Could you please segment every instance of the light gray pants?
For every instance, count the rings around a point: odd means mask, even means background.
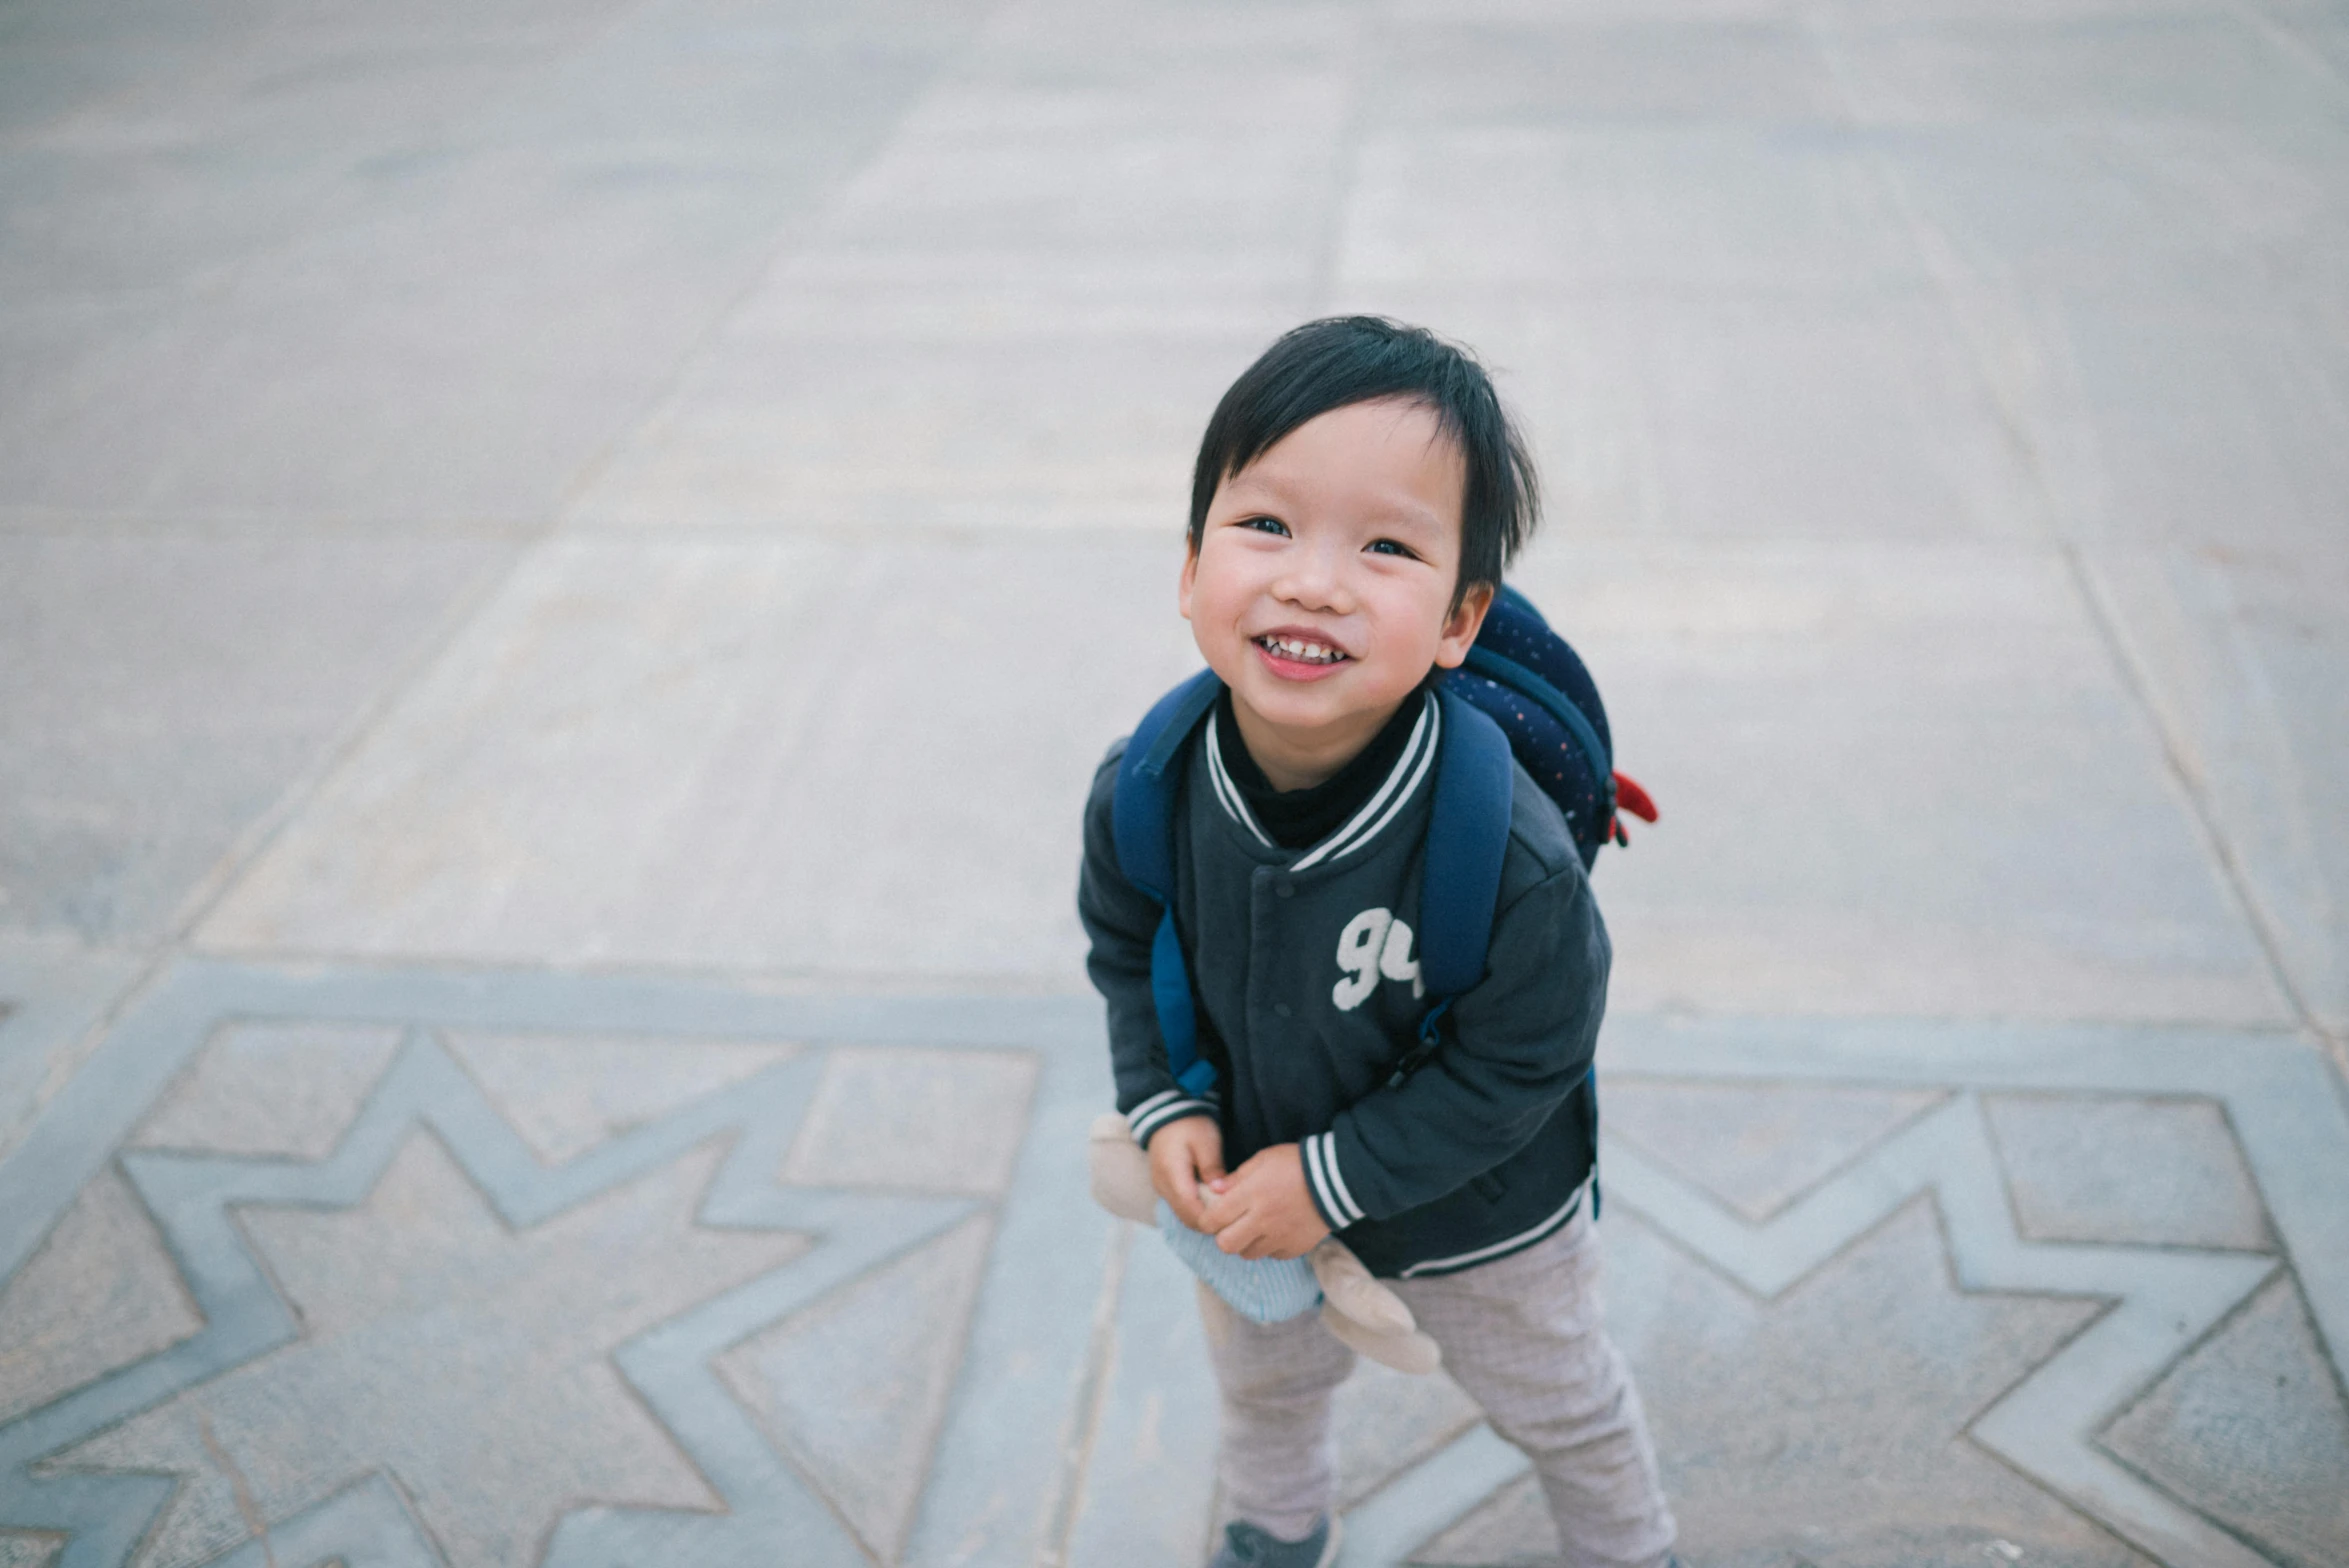
[[[1637,1392],[1624,1361],[1603,1330],[1598,1296],[1599,1248],[1586,1206],[1562,1231],[1526,1250],[1457,1274],[1390,1282],[1443,1351],[1444,1369],[1482,1408],[1495,1431],[1532,1459],[1572,1568],[1643,1568],[1666,1561],[1675,1535]],[[1355,1356],[1324,1329],[1315,1313],[1268,1326],[1250,1322],[1203,1288],[1199,1293],[1223,1409],[1219,1469],[1227,1516],[1247,1520],[1286,1540],[1304,1537],[1334,1502],[1336,1448],[1330,1420],[1331,1395],[1353,1368]]]

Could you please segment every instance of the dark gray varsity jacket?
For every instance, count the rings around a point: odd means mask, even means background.
[[[1297,1142],[1321,1215],[1377,1275],[1451,1273],[1529,1246],[1568,1222],[1584,1199],[1594,1160],[1595,1100],[1584,1087],[1602,1014],[1611,949],[1582,865],[1556,807],[1522,769],[1516,770],[1511,829],[1484,979],[1451,1007],[1440,1052],[1412,1077],[1389,1083],[1424,1013],[1413,932],[1442,711],[1427,697],[1424,712],[1394,769],[1358,814],[1320,843],[1297,853],[1278,848],[1258,826],[1222,763],[1223,736],[1211,714],[1190,742],[1176,818],[1175,918],[1193,976],[1200,1052],[1217,1067],[1215,1098],[1192,1098],[1172,1080],[1150,993],[1150,948],[1160,909],[1121,874],[1113,840],[1112,801],[1122,740],[1097,771],[1086,812],[1079,910],[1092,944],[1087,968],[1106,1000],[1118,1103],[1141,1141],[1183,1115],[1217,1115],[1231,1169],[1265,1146]]]

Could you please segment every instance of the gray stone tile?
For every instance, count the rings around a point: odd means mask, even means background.
[[[123,148],[110,137],[94,146],[52,137],[0,148],[0,179],[12,198],[0,234],[0,279],[14,314],[39,301],[84,303],[124,294],[216,286],[239,266],[298,237],[336,171],[331,151],[265,153],[210,149],[193,156],[184,148]],[[29,389],[21,381],[11,389],[10,404],[25,402]],[[203,178],[190,178],[189,162],[201,161]]]
[[[561,1164],[613,1137],[743,1081],[793,1056],[795,1047],[765,1043],[708,1041],[616,1035],[584,1036],[544,1033],[486,1034],[467,1031],[444,1036],[450,1053],[474,1076],[499,1111],[544,1163]]]
[[[1548,528],[1561,535],[1646,534],[1865,540],[2044,537],[2047,503],[1983,381],[1961,323],[1938,294],[1905,290],[1778,298],[1723,292],[1673,298],[1628,285],[1562,297],[1550,292],[1481,293],[1446,287],[1359,286],[1340,296],[1343,305],[1414,319],[1468,344],[1492,363],[1529,434],[1545,485]]]
[[[2213,15],[2237,16],[2241,14],[2207,0],[1830,0],[1820,10],[1825,16],[1851,25],[1920,26],[1952,24],[1961,30],[1968,24],[2001,23],[2048,26],[2123,24],[2133,20],[2167,23]]]
[[[834,26],[804,38],[713,1],[637,14],[569,53],[528,29],[486,51],[447,41],[407,55],[383,36],[310,40],[284,53],[208,84],[230,104],[165,102],[161,123],[221,161],[209,197],[229,212],[210,248],[226,271],[195,293],[107,301],[116,308],[78,323],[0,407],[0,500],[56,507],[311,510],[360,515],[543,515],[582,466],[668,383],[678,359],[929,79],[957,28],[910,29],[884,14],[861,34]],[[124,219],[108,221],[104,201],[73,201],[73,243],[23,255],[43,284],[14,292],[18,318],[85,301],[93,284],[155,278],[178,267],[181,231],[216,221],[179,207],[181,186],[137,177],[152,157],[98,183],[123,187]],[[330,120],[341,159],[320,183],[310,116]],[[39,320],[16,322],[14,336],[40,337]],[[236,121],[249,98],[260,123]]]
[[[1051,976],[1056,986],[1080,986],[1073,893],[1079,808],[1103,749],[1196,659],[1172,603],[1180,537],[1135,545],[1051,535],[867,549],[810,541],[572,541],[550,544],[528,562],[206,924],[203,940],[218,946],[659,962],[852,971],[870,976]]]
[[[1178,337],[1029,337],[911,341],[898,337],[740,334],[716,345],[676,399],[636,427],[568,516],[590,525],[778,525],[860,531],[915,525],[1158,529],[1175,536],[1187,511],[1189,470],[1205,419],[1224,388],[1272,336],[1270,328]]]
[[[1632,545],[1613,543],[1537,551],[1519,581],[1584,651],[1606,694],[1622,767],[1654,792],[1664,820],[1600,862],[1594,880],[1616,940],[1615,1007],[1921,1015],[2286,1020],[2261,958],[2166,771],[2158,741],[2118,678],[2057,556],[1996,547]]]
[[[2215,303],[2241,298],[2256,332],[2283,291],[2304,279],[2338,291],[2343,133],[2331,125],[2252,129],[2230,125],[2037,127],[1998,122],[1959,129],[1925,125],[1878,137],[1873,144],[1921,220],[1946,239],[1955,254],[1987,279],[2063,285],[2087,307],[2127,317],[2141,332],[2204,313]],[[2060,325],[2042,347],[2061,354]]]
[[[341,90],[351,112],[344,120],[312,113],[300,127],[304,139],[330,148],[375,125],[387,84],[426,77],[465,56],[512,70],[511,44],[524,37],[555,53],[606,19],[612,7],[589,0],[503,0],[472,7],[417,2],[396,8],[232,3],[190,13],[151,0],[85,5],[40,0],[11,10],[0,65],[10,85],[0,96],[0,128],[20,138],[96,139],[110,126],[136,127],[146,142],[195,141],[197,132],[252,131],[281,123],[289,105],[309,107]]]
[[[2101,121],[2141,119],[2251,123],[2274,119],[2324,119],[2336,114],[2343,100],[2342,82],[2314,69],[2250,17],[2199,6],[2112,16],[1961,18],[1946,14],[1921,24],[1845,25],[1836,41],[1856,110],[1871,120]]]
[[[1347,212],[1336,280],[1341,293],[1438,282],[1462,289],[1509,286],[1567,291],[1612,284],[1673,293],[1724,288],[1774,295],[1915,287],[1930,277],[1880,169],[1864,148],[1838,130],[1676,126],[1670,123],[1599,130],[1509,126],[1365,135]]]
[[[1787,20],[1793,9],[1788,0],[1576,0],[1570,15],[1595,22],[1716,21],[1732,25]],[[1507,26],[1556,24],[1563,9],[1553,0],[1393,0],[1387,11],[1398,20],[1421,23],[1455,22]]]
[[[1984,1107],[2008,1174],[2019,1232],[2033,1240],[2142,1243],[2270,1250],[2275,1241],[2234,1137],[2218,1106],[2205,1102],[2069,1097],[1988,1097]]]
[[[2324,498],[2349,477],[2341,436],[2349,424],[2349,367],[2323,343],[2337,310],[2320,289],[2279,283],[2262,301],[2249,286],[2158,309],[2125,297],[2100,300],[2068,288],[2047,310],[2047,330],[2064,371],[2069,404],[2056,409],[2085,425],[2088,441],[2057,450],[2067,461],[2055,476],[2079,537],[2105,546],[2169,544],[2193,549],[2222,567],[2247,569],[2245,588],[2298,580],[2333,597],[2349,591],[2349,548]]]
[[[181,903],[420,650],[461,595],[507,556],[504,545],[461,537],[374,539],[346,536],[0,533],[0,758],[0,928],[136,943],[165,934]]]
[[[0,1287],[0,1423],[99,1376],[192,1336],[203,1324],[149,1216],[120,1176],[110,1169],[87,1186],[32,1258]]]
[[[677,356],[771,247],[778,214],[796,193],[776,177],[754,172],[672,182],[635,180],[624,168],[545,170],[513,157],[406,203],[370,209],[366,218],[242,271],[231,293],[76,338],[74,355],[0,411],[1,495],[16,504],[78,509],[323,513],[345,517],[539,517],[552,508],[570,477],[660,388]]]
[[[1180,6],[1133,0],[1032,0],[997,13],[975,52],[978,69],[1016,85],[1089,86],[1106,94],[1178,90],[1211,92],[1246,83],[1253,74],[1312,64],[1342,64],[1360,24],[1360,9],[1344,0],[1304,0],[1278,6],[1259,6],[1216,0]],[[1265,111],[1274,118],[1290,111],[1273,104]]]
[[[130,1147],[180,1149],[226,1154],[280,1156],[316,1160],[330,1153],[391,1059],[401,1036],[387,1027],[306,1023],[234,1023],[223,1027],[128,1140]]]
[[[1023,1140],[1036,1070],[1034,1059],[1016,1054],[843,1048],[831,1053],[805,1121],[784,1163],[783,1180],[809,1185],[899,1187],[998,1195],[1004,1190]]]
[[[587,524],[746,523],[1149,524],[1178,514],[1196,432],[1229,378],[1305,309],[1315,282],[1345,112],[1344,49],[1296,15],[1235,11],[1205,34],[1153,8],[1042,7],[1011,11],[990,28],[963,71],[911,111],[836,201],[813,240],[784,258],[699,356],[671,399],[634,431],[570,513]]]
[[[1346,110],[1345,61],[1335,48],[1255,54],[1243,34],[1228,47],[1124,83],[1097,69],[1029,79],[1013,60],[982,53],[967,77],[932,95],[900,123],[887,147],[859,173],[828,220],[822,245],[940,250],[1020,248],[1047,254],[1073,249],[1145,258],[1186,252],[1285,255],[1304,263],[1317,244]]]
[[[935,237],[927,244],[886,245],[841,239],[791,255],[731,316],[711,361],[733,354],[803,355],[827,351],[823,341],[885,345],[884,352],[906,354],[915,344],[937,354],[954,344],[1048,343],[1072,338],[1127,345],[1186,340],[1267,342],[1314,311],[1308,275],[1311,258],[1288,247],[1162,246],[1145,251],[1098,246],[954,243]],[[697,505],[691,493],[679,493],[677,506],[690,512]],[[680,403],[699,396],[699,381],[692,380]]]
[[[1686,15],[1594,16],[1580,6],[1507,22],[1480,15],[1407,18],[1381,34],[1378,90],[1365,108],[1370,125],[1562,124],[1648,120],[1833,122],[1844,112],[1836,86],[1807,29],[1789,16],[1750,20]]]
[[[2317,1568],[2349,1556],[2349,1411],[2336,1370],[2327,1360],[2290,1277],[2274,1281],[2239,1315],[2175,1368],[2105,1433],[2104,1444],[2171,1490],[2294,1568]]]
[[[1934,1092],[1832,1087],[1776,1088],[1616,1079],[1608,1082],[1603,1109],[1609,1131],[1634,1143],[1750,1221],[1759,1223],[1943,1098]]]
[[[962,1358],[964,1330],[981,1281],[992,1235],[985,1218],[977,1218],[729,1351],[717,1364],[719,1375],[756,1416],[779,1451],[812,1476],[879,1561],[896,1563],[927,1473],[930,1449]]]

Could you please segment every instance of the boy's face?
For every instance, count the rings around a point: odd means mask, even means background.
[[[1420,404],[1390,399],[1341,407],[1306,422],[1217,489],[1181,578],[1180,607],[1207,662],[1231,689],[1244,739],[1272,783],[1283,790],[1304,787],[1329,776],[1365,746],[1433,666],[1455,667],[1467,656],[1492,594],[1480,585],[1451,607],[1462,547],[1463,461],[1432,412]]]

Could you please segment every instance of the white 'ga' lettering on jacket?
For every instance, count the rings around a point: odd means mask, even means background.
[[[1383,907],[1361,911],[1347,923],[1339,939],[1336,962],[1343,973],[1331,992],[1333,1002],[1342,1012],[1360,1005],[1375,988],[1381,975],[1397,982],[1410,981],[1415,999],[1421,996],[1424,988],[1414,950],[1413,928]]]

